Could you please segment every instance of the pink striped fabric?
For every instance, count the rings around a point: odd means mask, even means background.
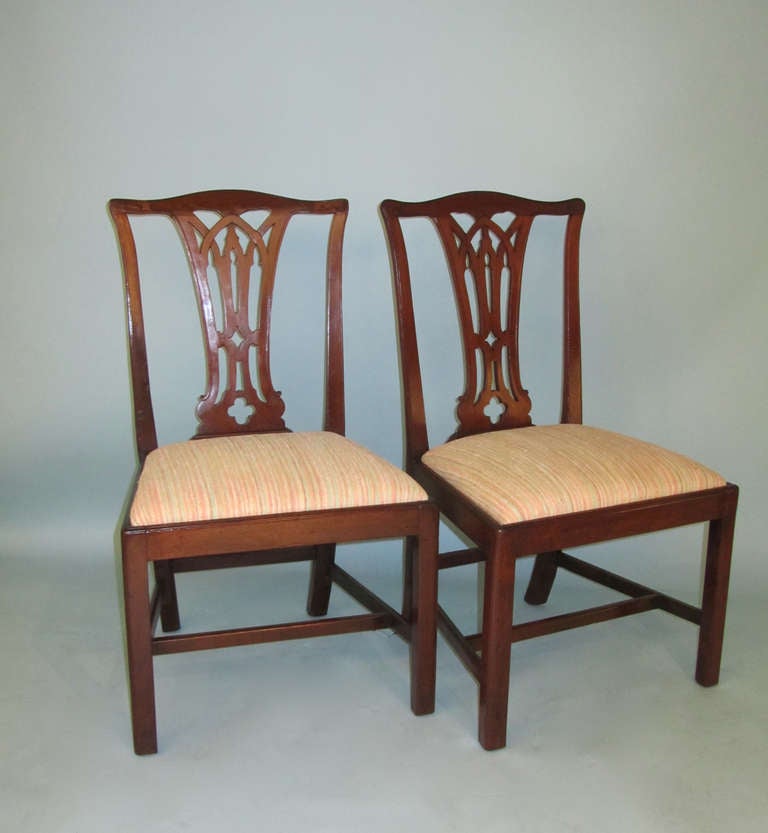
[[[398,468],[359,445],[337,434],[329,432],[307,432],[232,436],[189,441],[157,448],[147,456],[130,512],[132,525],[144,526],[328,509],[424,501],[428,496],[418,484]]]
[[[423,463],[502,525],[720,487],[727,482],[716,473],[686,457],[651,444],[601,429],[580,425],[554,425],[505,430],[466,437],[431,449],[422,458]]]

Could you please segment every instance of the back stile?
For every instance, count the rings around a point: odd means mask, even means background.
[[[582,423],[582,376],[579,289],[579,247],[580,231],[583,218],[584,206],[582,201],[579,211],[575,211],[569,216],[566,229],[564,257],[564,283],[563,292],[564,304],[563,327],[563,361],[561,423]]]
[[[136,447],[140,464],[158,444],[151,397],[143,313],[135,239],[126,213],[127,209],[126,201],[110,200],[109,209],[118,237],[123,268],[133,406]]]
[[[394,278],[395,303],[397,308],[396,323],[400,348],[399,357],[403,382],[403,401],[405,421],[406,470],[412,473],[429,447],[424,399],[416,333],[409,264],[399,217],[406,215],[408,205],[391,200],[385,200],[381,205],[381,213],[389,243],[390,257]]]
[[[342,256],[343,238],[347,215],[348,205],[345,199],[333,215],[329,232],[326,272],[326,333],[325,356],[325,403],[324,430],[345,434],[344,368],[343,349],[342,276]]]

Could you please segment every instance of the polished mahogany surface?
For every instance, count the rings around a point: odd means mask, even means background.
[[[440,569],[484,561],[485,569],[482,632],[465,635],[441,607],[438,614],[440,630],[479,684],[479,739],[486,750],[505,746],[506,738],[511,644],[520,640],[659,608],[700,626],[696,680],[704,686],[716,685],[719,675],[732,543],[738,488],[728,482],[721,487],[502,525],[460,490],[423,463],[422,457],[430,449],[408,247],[403,224],[418,217],[432,222],[444,251],[445,263],[434,268],[446,278],[430,291],[450,293],[456,302],[465,384],[457,399],[456,429],[448,441],[494,431],[513,431],[531,425],[531,394],[522,385],[519,358],[519,316],[526,246],[533,224],[542,216],[564,217],[562,248],[562,354],[561,423],[579,424],[582,420],[581,343],[579,301],[579,239],[586,204],[579,198],[548,203],[494,192],[473,191],[415,203],[385,199],[380,208],[393,271],[403,390],[407,470],[426,488],[445,516],[475,544],[467,549],[440,555]],[[702,606],[695,607],[586,562],[563,551],[567,548],[704,521],[709,528]],[[532,555],[537,556],[525,600],[539,606],[547,601],[558,569],[564,569],[629,596],[627,600],[524,624],[512,623],[516,559]],[[530,461],[532,479],[536,477],[536,459]]]
[[[157,751],[153,655],[389,628],[410,643],[412,711],[420,715],[434,710],[437,511],[423,496],[417,500],[300,512],[143,526],[132,524],[129,501],[121,532],[126,626],[134,747],[138,755]],[[168,218],[181,236],[180,275],[185,271],[183,252],[190,267],[205,349],[205,388],[197,402],[195,441],[290,430],[284,420],[285,402],[271,379],[270,327],[278,260],[287,227],[295,216],[306,215],[328,224],[325,275],[324,331],[325,335],[323,431],[345,434],[341,289],[342,242],[348,207],[346,200],[305,201],[250,191],[229,190],[205,192],[158,200],[112,200],[108,206],[116,229],[123,267],[138,465],[132,495],[148,457],[158,446],[151,396],[138,253],[131,220],[138,215]],[[314,620],[187,634],[168,633],[181,628],[174,574],[179,572],[306,560],[312,562],[306,611]],[[405,538],[406,554],[402,610],[396,611],[334,562],[335,543],[384,538]],[[334,582],[369,611],[355,616],[325,618]],[[153,565],[156,586],[150,594],[147,567]],[[153,634],[158,618],[166,635]],[[166,311],[172,326],[176,311]]]

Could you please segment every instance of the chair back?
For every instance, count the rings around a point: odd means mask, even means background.
[[[189,264],[202,329],[206,368],[206,387],[195,408],[198,424],[194,438],[287,430],[283,417],[285,405],[280,392],[273,387],[270,366],[270,327],[279,253],[288,224],[297,214],[331,216],[327,245],[326,282],[324,429],[344,434],[344,412],[341,274],[343,233],[348,211],[347,200],[307,201],[242,190],[218,190],[147,201],[113,199],[108,205],[117,233],[123,266],[137,449],[141,460],[158,445],[152,405],[137,249],[131,219],[136,216],[156,215],[169,217],[179,233]]]
[[[539,216],[565,216],[563,272],[564,286],[562,422],[581,422],[581,371],[578,282],[579,234],[585,206],[581,198],[555,202],[542,202],[499,193],[473,191],[417,203],[386,200],[380,205],[394,278],[406,424],[407,463],[410,470],[428,448],[423,386],[419,361],[411,277],[402,221],[411,217],[430,219],[442,244],[456,306],[461,336],[465,386],[456,403],[457,429],[449,439],[496,430],[531,425],[531,400],[521,381],[518,343],[521,288],[526,247],[533,222]]]

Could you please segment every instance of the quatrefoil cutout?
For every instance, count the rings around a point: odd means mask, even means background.
[[[500,401],[498,397],[493,396],[483,410],[484,413],[494,425],[498,423],[501,417],[506,411],[506,406]]]
[[[230,417],[233,418],[238,425],[242,425],[246,424],[256,410],[254,406],[250,405],[244,397],[238,397],[228,409],[227,412]]]

